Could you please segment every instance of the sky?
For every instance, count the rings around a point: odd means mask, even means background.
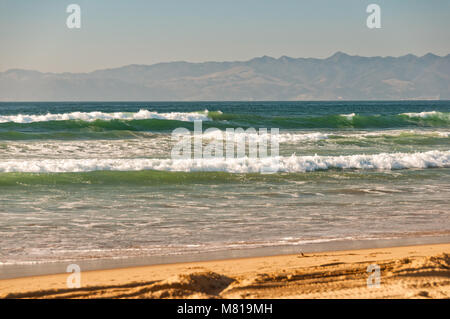
[[[0,0],[0,71],[16,68],[35,70],[46,72],[88,72],[98,69],[111,68],[131,64],[149,64],[182,60],[192,62],[245,60],[264,55],[272,56],[309,57],[326,58],[339,50],[352,55],[373,56],[398,56],[411,53],[420,56],[430,52],[442,56],[450,53],[450,1],[446,0],[303,0],[177,0],[33,0]],[[66,7],[73,2],[81,7],[81,29],[69,29],[66,25]],[[373,2],[381,7],[381,29],[369,29],[366,25],[366,7]]]

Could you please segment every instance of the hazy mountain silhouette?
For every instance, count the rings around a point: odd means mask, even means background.
[[[111,69],[99,70],[88,73],[43,73],[35,71],[13,69],[0,73],[0,101],[26,100],[38,101],[121,100],[145,100],[149,101],[164,100],[332,100],[338,99],[353,100],[430,99],[450,99],[450,54],[442,57],[429,53],[421,57],[410,54],[399,57],[371,57],[351,56],[338,51],[327,59],[281,57],[277,59],[266,56],[254,58],[248,61],[191,63],[185,62],[160,63],[152,65],[132,65]]]

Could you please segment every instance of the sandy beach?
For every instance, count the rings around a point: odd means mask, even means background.
[[[355,250],[273,256],[184,263],[81,272],[81,288],[69,289],[66,284],[68,274],[60,274],[19,278],[0,281],[0,298],[7,298],[450,298],[450,244],[438,244]],[[372,263],[380,266],[380,287],[368,287],[367,282],[369,275],[367,269]]]

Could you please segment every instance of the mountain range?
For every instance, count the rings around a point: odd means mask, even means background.
[[[11,69],[0,73],[0,101],[168,101],[249,100],[390,100],[417,99],[450,99],[450,54],[442,57],[429,53],[420,57],[410,54],[398,57],[365,57],[348,55],[340,51],[327,58],[293,58],[285,56],[278,58],[263,56],[246,61],[193,63],[187,62],[172,62],[149,65],[138,65],[134,64],[116,68],[99,70],[87,73],[48,73],[19,69]]]

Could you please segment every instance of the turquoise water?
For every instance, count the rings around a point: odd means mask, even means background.
[[[434,234],[450,232],[450,101],[369,102],[163,102],[47,103],[0,103],[0,236],[2,244],[0,263],[9,264],[99,258],[191,254],[201,252],[356,239],[395,238],[414,234]],[[280,171],[272,175],[258,173],[259,161],[253,158],[242,159],[174,162],[170,157],[174,143],[171,139],[172,130],[181,126],[193,130],[193,120],[202,120],[203,128],[280,128]],[[206,136],[205,145],[218,137]]]

